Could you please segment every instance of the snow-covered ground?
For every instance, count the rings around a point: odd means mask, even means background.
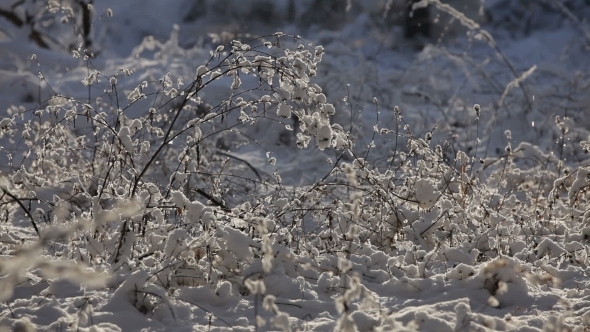
[[[19,331],[296,331],[590,331],[590,166],[587,156],[590,145],[590,34],[588,1],[448,0],[466,16],[431,0],[437,20],[433,40],[405,40],[400,22],[400,1],[228,0],[96,0],[90,10],[93,25],[83,45],[83,12],[74,0],[71,12],[66,1],[0,1],[0,329]]]

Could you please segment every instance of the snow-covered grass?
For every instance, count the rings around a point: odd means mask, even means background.
[[[396,6],[396,2],[344,2],[359,14],[337,11],[346,18],[336,32],[319,23],[300,27],[285,15],[285,30],[303,34],[272,33],[257,37],[234,32],[186,37],[188,30],[219,25],[221,5],[202,0],[203,13],[183,24],[189,7],[185,1],[99,1],[86,13],[75,0],[70,11],[63,2],[30,0],[14,7],[0,5],[0,9],[25,17],[22,5],[35,14],[27,27],[48,42],[45,46],[13,22],[0,22],[7,36],[0,49],[0,83],[2,87],[0,126],[0,330],[150,331],[296,331],[585,331],[590,329],[589,277],[590,251],[590,171],[586,158],[590,145],[585,117],[590,108],[590,65],[586,23],[575,14],[590,11],[584,4],[555,3],[552,10],[527,2],[544,19],[568,18],[549,32],[535,25],[542,18],[532,17],[511,24],[533,25],[528,34],[512,36],[497,23],[485,23],[435,0],[430,5],[459,22],[469,35],[443,38],[417,52],[415,43],[397,40],[401,29],[378,16],[380,6]],[[245,20],[291,9],[289,0],[270,6],[263,0],[243,2],[243,7],[225,12]],[[505,1],[498,0],[481,7],[502,19],[509,17]],[[313,0],[294,6],[296,19],[318,5]],[[94,29],[64,29],[69,24],[78,27],[90,12]],[[157,13],[177,18],[178,26],[158,18]],[[254,31],[271,28],[261,20]],[[126,23],[128,34],[112,36],[113,31],[121,32]],[[132,9],[146,13],[140,21]]]

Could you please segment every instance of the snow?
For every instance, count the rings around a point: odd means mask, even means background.
[[[83,13],[74,3],[25,0],[14,13],[35,12],[36,24],[19,28],[3,17],[0,29],[0,330],[161,331],[298,331],[583,331],[590,328],[590,256],[588,132],[590,60],[587,56],[590,7],[580,1],[554,2],[491,0],[476,2],[427,0],[413,6],[432,5],[441,13],[435,40],[404,41],[396,16],[404,1],[322,1],[269,1],[103,0],[93,3],[92,45],[85,46],[73,24],[80,23]],[[48,48],[31,39],[31,31],[40,31]],[[0,9],[13,10],[5,2]]]
[[[277,115],[281,117],[287,118],[291,117],[291,107],[285,103],[280,103],[277,110]]]

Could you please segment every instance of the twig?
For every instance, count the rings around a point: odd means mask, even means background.
[[[263,180],[260,175],[258,170],[247,161],[243,159],[227,153],[221,151],[217,151],[218,154],[226,156],[234,159],[244,163],[252,170],[259,179],[260,181],[264,181]]]
[[[440,0],[423,0],[422,2],[425,4],[433,3],[438,9],[447,13],[459,21],[464,26],[473,31],[476,31],[478,36],[483,40],[485,40],[497,53],[510,70],[514,76],[525,97],[527,104],[527,113],[532,110],[532,102],[528,92],[522,82],[518,81],[520,76],[515,68],[498,46],[494,39],[486,30],[482,29],[478,23],[467,17],[462,13],[458,11],[450,5],[441,3]]]
[[[202,196],[206,198],[210,201],[215,205],[221,208],[227,212],[231,211],[223,202],[216,199],[208,193],[203,190],[199,188],[196,188],[195,191]]]
[[[41,236],[39,230],[35,221],[34,218],[31,213],[24,205],[21,200],[10,192],[5,188],[1,187],[2,191],[7,195],[17,202],[17,203],[22,209],[25,213],[30,219],[36,233],[39,238],[41,240]]]
[[[301,309],[303,307],[297,304],[288,303],[282,302],[275,302],[275,304],[279,305],[292,306],[297,307]]]
[[[586,40],[587,45],[590,46],[590,31],[579,19],[579,18],[574,15],[564,4],[559,1],[555,0],[552,0],[551,3],[555,6],[569,19],[576,23],[579,28],[584,36]]]

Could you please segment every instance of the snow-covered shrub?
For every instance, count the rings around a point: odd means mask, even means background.
[[[132,305],[142,312],[155,312],[159,301],[166,300],[166,293],[180,287],[217,287],[226,280],[232,280],[235,291],[244,294],[252,292],[246,281],[260,278],[273,270],[274,259],[292,261],[292,235],[280,219],[270,218],[267,213],[279,213],[282,209],[276,203],[284,193],[280,173],[267,174],[230,152],[250,144],[263,153],[272,165],[276,159],[260,143],[250,138],[249,129],[264,126],[264,130],[297,129],[298,147],[317,146],[321,151],[334,145],[330,117],[335,111],[317,85],[310,82],[323,55],[323,47],[311,47],[299,38],[278,34],[246,43],[235,41],[212,52],[207,62],[197,68],[191,80],[186,83],[169,73],[156,80],[147,80],[129,89],[119,88],[135,73],[125,68],[111,74],[92,70],[82,82],[90,91],[89,98],[83,101],[57,92],[33,110],[15,108],[2,122],[2,134],[10,139],[20,140],[28,147],[23,155],[7,149],[15,170],[3,181],[3,203],[12,208],[3,211],[5,218],[28,219],[39,240],[32,248],[51,246],[53,254],[113,273],[109,286],[117,289],[117,300],[133,295]],[[134,52],[167,47],[147,39]],[[14,273],[20,273],[36,265],[25,261]],[[140,284],[126,278],[129,273],[142,276]],[[8,293],[19,280],[6,279]],[[284,272],[293,277],[295,265],[290,263]],[[275,324],[284,325],[283,318],[276,318]],[[301,282],[296,280],[294,287],[299,290]],[[104,89],[93,98],[91,93]],[[243,272],[247,279],[238,281]],[[294,46],[293,51],[282,44]]]

